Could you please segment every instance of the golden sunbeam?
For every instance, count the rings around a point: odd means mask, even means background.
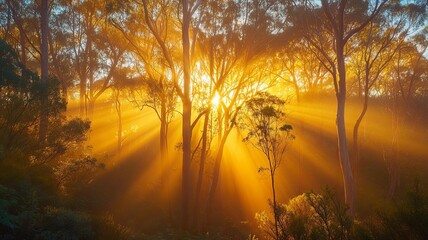
[[[349,1],[345,0],[319,1],[248,0],[244,1],[189,0],[95,1],[5,1],[0,8],[0,153],[0,238],[15,239],[185,239],[202,240],[236,239],[259,240],[332,239],[428,239],[428,150],[428,71],[426,5],[425,1]]]

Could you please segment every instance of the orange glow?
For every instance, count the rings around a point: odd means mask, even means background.
[[[111,181],[107,179],[118,174],[126,176],[128,171],[133,172],[128,178],[132,176],[132,181],[125,181],[119,195],[110,202],[116,214],[130,212],[145,199],[150,199],[156,196],[158,202],[152,204],[176,206],[181,186],[181,152],[173,147],[181,140],[181,125],[179,117],[170,124],[168,137],[169,145],[167,162],[162,162],[159,155],[159,120],[151,109],[138,110],[124,99],[122,99],[124,108],[122,113],[124,132],[123,148],[120,154],[114,153],[117,146],[117,117],[110,105],[103,103],[104,99],[96,106],[93,122],[93,130],[88,142],[94,146],[93,150],[96,156],[104,157],[108,167],[95,182]],[[290,146],[284,156],[285,160],[282,164],[277,175],[279,201],[285,203],[291,198],[311,189],[321,189],[327,184],[334,187],[337,192],[341,192],[341,176],[337,156],[334,149],[336,145],[335,114],[335,105],[327,103],[291,104],[286,107],[289,120],[293,126],[296,139]],[[253,221],[254,213],[266,209],[267,199],[271,198],[269,179],[264,173],[259,173],[258,169],[266,164],[265,156],[251,146],[242,142],[243,135],[234,130],[229,137],[224,150],[218,195],[227,200],[223,210],[227,212],[233,212],[242,222]],[[361,138],[364,145],[364,138],[371,138],[378,142],[378,146],[367,145],[368,149],[374,150],[380,146],[387,147],[391,140],[381,122],[389,121],[387,117],[373,109],[369,113],[368,118],[375,118],[379,121],[371,124],[363,122]],[[383,192],[376,186],[361,177],[357,177],[366,190],[359,193],[374,198]],[[402,142],[401,146],[416,154],[425,154],[424,145],[409,140]],[[212,158],[206,164],[206,171],[202,193],[206,194],[210,183],[210,176],[214,162]],[[356,116],[352,105],[348,105],[348,129],[352,129],[352,121]],[[216,108],[221,99],[217,92],[211,102]],[[217,144],[214,140],[210,155],[215,156]],[[192,167],[196,176],[198,167],[196,159]],[[195,131],[194,139],[198,139],[199,132]],[[423,133],[413,136],[423,139]],[[372,164],[386,164],[383,162],[376,162]],[[362,167],[360,175],[365,174]],[[322,140],[313,137],[322,136]]]
[[[359,235],[377,239],[381,236],[412,235],[418,229],[403,220],[415,199],[428,202],[428,197],[406,194],[413,186],[424,195],[428,181],[428,51],[424,1],[262,1],[257,0],[241,1],[192,0],[90,1],[86,0],[56,1],[6,1],[0,9],[0,88],[0,212],[5,221],[0,221],[1,234],[17,240],[26,236],[67,236],[71,238],[122,239],[292,239],[319,236]],[[308,214],[327,209],[341,215],[333,220],[312,221],[315,217],[299,216],[281,205],[291,202],[304,204]],[[325,188],[332,190],[333,206],[316,208],[331,199],[318,198],[302,200],[305,192],[321,194]],[[414,198],[411,205],[404,201],[407,195]],[[320,221],[324,226],[310,231]],[[81,227],[82,231],[66,232]]]
[[[217,107],[220,103],[221,100],[222,102],[220,95],[216,92],[214,96],[211,101],[211,102],[214,107]]]

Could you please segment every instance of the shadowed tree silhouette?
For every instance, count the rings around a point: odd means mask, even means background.
[[[282,111],[285,101],[277,97],[266,92],[258,92],[256,96],[246,102],[249,115],[247,127],[249,131],[247,136],[244,138],[244,142],[250,142],[254,147],[263,152],[268,163],[268,167],[260,167],[258,172],[265,171],[269,171],[272,191],[272,201],[274,217],[275,231],[275,239],[279,239],[279,233],[278,222],[279,214],[276,196],[275,183],[275,173],[283,159],[283,155],[288,145],[295,137],[291,132],[292,130],[292,126],[288,124],[282,124],[286,114]]]

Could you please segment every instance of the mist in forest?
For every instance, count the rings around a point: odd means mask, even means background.
[[[428,46],[427,3],[423,1],[363,0],[305,1],[263,0],[240,1],[184,0],[123,1],[49,0],[30,1],[0,0],[0,239],[267,239],[280,240],[313,239],[428,239],[428,150]]]

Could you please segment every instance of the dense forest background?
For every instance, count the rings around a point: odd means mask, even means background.
[[[103,0],[0,0],[0,239],[385,239],[428,239],[428,149],[428,33],[426,1],[372,0],[323,0],[319,1],[259,0],[214,1],[210,0]]]

